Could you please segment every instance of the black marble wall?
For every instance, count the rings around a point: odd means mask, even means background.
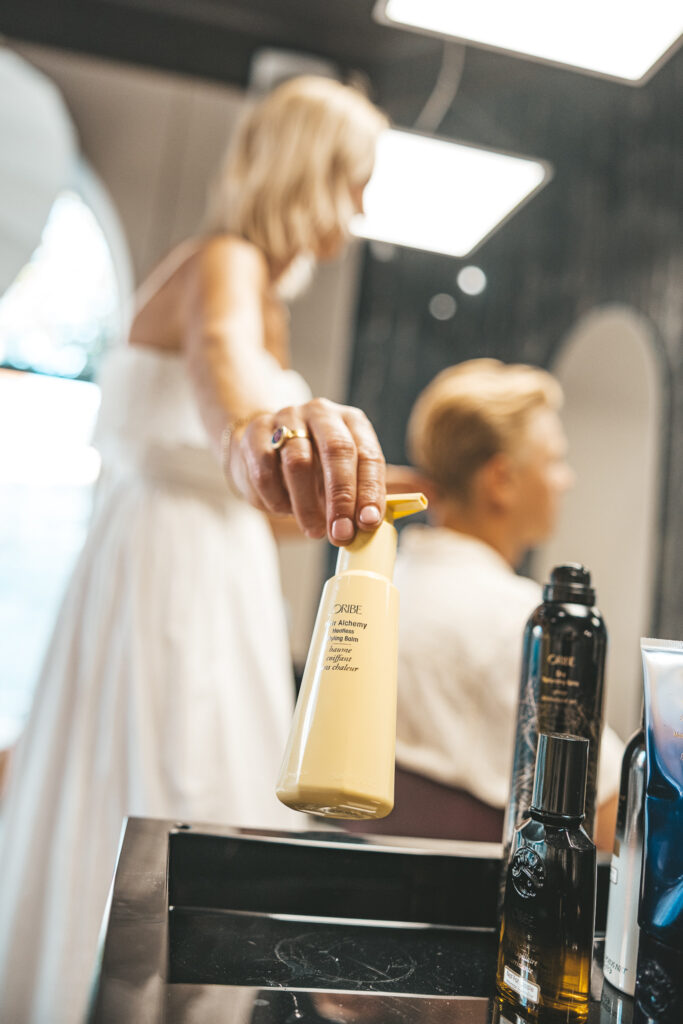
[[[395,247],[392,260],[380,259],[367,247],[359,304],[355,347],[348,400],[364,408],[376,425],[389,461],[404,461],[403,435],[408,412],[418,391],[444,366],[482,354],[548,366],[568,330],[589,310],[610,303],[628,304],[652,324],[663,387],[662,486],[659,567],[652,627],[656,635],[683,637],[683,352],[683,196],[683,48],[678,51],[645,86],[636,87],[468,48],[462,81],[437,134],[546,159],[554,165],[554,179],[472,255],[463,261]],[[388,66],[379,83],[379,98],[398,126],[410,127],[428,96],[438,70],[433,60]],[[459,268],[472,262],[484,269],[489,282],[483,294],[471,297],[461,293],[454,282]],[[458,303],[453,319],[438,322],[429,312],[429,299],[437,292],[451,293]]]

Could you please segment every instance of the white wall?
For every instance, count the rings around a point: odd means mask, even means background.
[[[569,459],[577,474],[577,484],[565,499],[559,530],[534,560],[534,574],[542,583],[553,566],[565,561],[580,561],[590,569],[609,635],[606,675],[606,718],[624,739],[637,727],[642,696],[642,674],[638,639],[650,631],[659,486],[658,461],[661,403],[651,328],[639,314],[623,306],[611,306],[593,311],[582,319],[566,339],[553,369],[565,390],[565,405],[562,416],[569,440]]]
[[[13,48],[54,80],[61,91],[75,123],[85,155],[111,193],[126,232],[138,281],[174,243],[196,231],[202,215],[206,183],[215,170],[244,102],[243,94],[238,90],[172,74],[158,72],[41,47],[17,44]]]
[[[220,159],[245,103],[245,94],[239,90],[175,74],[168,74],[36,46],[14,44],[12,48],[51,77],[60,88],[79,133],[81,148],[111,194],[126,232],[137,282],[178,241],[196,232],[203,214],[206,187],[218,168]],[[314,394],[340,399],[345,393],[358,272],[359,243],[355,243],[340,262],[318,268],[312,288],[292,306],[292,362],[308,381]],[[299,662],[305,658],[319,596],[324,559],[324,544],[304,540],[286,543],[282,552],[283,587],[288,605],[294,655]]]

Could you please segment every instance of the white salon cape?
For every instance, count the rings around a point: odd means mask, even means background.
[[[508,800],[517,714],[523,633],[527,619],[543,598],[539,584],[516,574],[502,556],[486,543],[448,529],[413,525],[402,530],[394,580],[400,592],[398,699],[396,760],[401,767],[447,785],[461,788],[495,808],[503,808]],[[609,726],[603,727],[598,780],[598,805],[618,790],[624,744]]]

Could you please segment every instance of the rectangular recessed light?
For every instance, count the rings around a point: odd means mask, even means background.
[[[362,237],[458,257],[468,255],[515,211],[551,178],[551,169],[545,162],[406,131],[393,129],[384,133],[379,140],[375,167],[364,197],[365,213],[352,222],[352,232]]]
[[[459,40],[479,46],[517,54],[550,63],[568,66],[633,84],[642,84],[680,40],[683,29],[683,2],[676,0],[577,0],[562,5],[544,0],[470,0],[466,2],[451,0],[378,0],[374,15],[379,21]]]

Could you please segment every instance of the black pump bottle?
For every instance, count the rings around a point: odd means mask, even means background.
[[[527,812],[531,799],[538,733],[560,733],[583,737],[589,741],[584,827],[589,836],[593,835],[596,801],[597,771],[603,708],[603,683],[607,636],[605,625],[597,608],[589,571],[579,564],[569,563],[555,567],[543,591],[543,602],[531,615],[525,629],[515,745],[510,791],[503,834],[504,850],[507,855],[514,830]]]
[[[596,849],[582,827],[588,748],[588,740],[576,736],[540,734],[532,802],[527,817],[515,831],[507,867],[496,981],[499,1004],[507,1019],[515,1020],[515,1011],[520,1008],[529,1019],[544,1024],[585,1020],[588,1012],[595,907]]]

